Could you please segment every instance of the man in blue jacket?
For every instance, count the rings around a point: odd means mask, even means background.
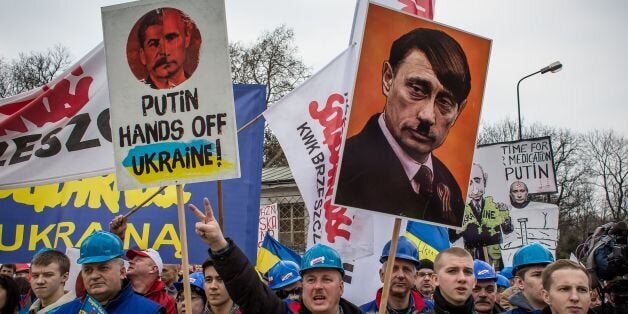
[[[57,313],[78,313],[82,311],[88,313],[125,313],[142,314],[165,313],[164,309],[159,305],[135,293],[129,283],[125,278],[126,272],[123,259],[124,252],[122,242],[119,237],[109,232],[98,231],[86,238],[80,249],[80,257],[76,262],[82,265],[81,275],[87,291],[86,295],[60,307]]]

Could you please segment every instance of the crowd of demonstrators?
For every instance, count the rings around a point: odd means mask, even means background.
[[[137,314],[150,313],[165,313],[164,307],[135,293],[126,277],[126,271],[123,258],[124,254],[123,244],[120,238],[114,234],[104,231],[99,231],[92,234],[85,239],[80,248],[80,257],[76,262],[81,265],[81,275],[86,291],[85,295],[61,306],[57,312],[62,313],[76,313],[87,307],[98,307],[103,309],[108,313],[133,313]]]
[[[382,266],[379,271],[380,279],[383,284],[384,282],[385,271],[387,263],[393,263],[389,293],[386,308],[386,313],[426,313],[434,307],[430,301],[427,305],[420,293],[414,288],[417,278],[417,269],[421,268],[419,260],[419,255],[416,245],[409,240],[404,236],[399,236],[394,261],[388,259],[392,240],[384,246],[380,259]],[[374,300],[365,304],[360,307],[365,313],[379,313],[383,288],[380,288],[377,292]]]
[[[498,288],[497,286],[498,276],[494,269],[491,265],[484,261],[475,259],[474,262],[474,274],[477,282],[472,291],[474,302],[474,308],[477,313],[484,314],[497,314],[502,312],[505,310],[497,303],[498,297]]]
[[[209,201],[204,199],[205,213],[190,205],[199,220],[194,230],[208,246],[208,259],[202,264],[202,272],[190,273],[190,286],[184,286],[179,275],[180,265],[164,265],[159,253],[153,249],[124,251],[120,231],[126,229],[126,220],[116,217],[111,225],[117,234],[104,231],[94,232],[83,241],[77,262],[81,267],[75,291],[66,291],[65,286],[69,276],[70,260],[64,253],[51,249],[43,249],[35,254],[30,264],[0,264],[0,314],[9,313],[77,313],[95,310],[110,313],[135,313],[240,314],[263,313],[378,313],[383,289],[378,289],[373,300],[359,307],[342,297],[344,290],[342,261],[337,251],[319,243],[304,253],[301,266],[291,261],[279,261],[268,271],[268,283],[263,282],[244,254],[231,239],[225,237],[214,218]],[[390,241],[381,249],[379,277],[383,283],[386,266],[393,262],[385,313],[448,313],[513,314],[617,313],[617,301],[612,294],[600,294],[592,288],[597,284],[589,269],[574,261],[554,259],[553,254],[540,243],[532,243],[519,248],[514,254],[512,267],[506,267],[498,274],[489,263],[475,259],[463,248],[453,247],[440,252],[433,262],[420,258],[417,247],[404,236],[399,236],[394,260],[389,259]],[[189,288],[192,298],[191,309],[186,309],[183,294]],[[174,288],[174,298],[167,294]],[[124,263],[124,258],[128,259],[128,269]]]
[[[421,259],[419,268],[417,272],[417,279],[415,283],[415,286],[425,301],[431,301],[433,305],[433,294],[435,289],[435,285],[433,280],[434,276],[434,265],[432,261],[428,259]]]
[[[213,215],[209,202],[205,197],[204,201],[205,213],[201,212],[195,205],[190,206],[200,221],[196,223],[195,230],[204,242],[210,246],[208,252],[213,261],[214,268],[224,284],[228,292],[244,313],[299,313],[303,312],[320,313],[339,313],[349,314],[362,312],[357,306],[342,298],[344,284],[342,279],[344,272],[339,254],[331,248],[321,244],[317,244],[304,253],[300,273],[302,277],[303,290],[301,300],[290,304],[283,300],[269,287],[262,282],[244,254],[231,239],[224,237],[220,228]]]

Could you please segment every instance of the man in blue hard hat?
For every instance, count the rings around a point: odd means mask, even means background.
[[[509,283],[509,286],[512,286],[514,282],[514,279],[513,270],[512,266],[507,266],[503,268],[502,269],[499,273],[501,275],[507,279]]]
[[[233,299],[241,308],[243,313],[298,313],[302,312],[317,313],[338,313],[349,314],[362,312],[357,306],[342,298],[344,287],[343,279],[344,271],[340,257],[337,251],[325,245],[318,244],[306,251],[302,259],[300,274],[302,278],[303,288],[302,301],[297,303],[293,302],[290,306],[280,298],[267,286],[263,283],[243,252],[238,248],[232,240],[224,237],[220,228],[214,217],[209,201],[206,197],[204,201],[205,213],[201,212],[197,207],[191,204],[190,207],[199,220],[195,226],[195,231],[209,247],[209,253],[215,264],[215,268],[222,279],[229,293]]]
[[[184,290],[188,288],[184,286],[184,282],[176,282],[173,284],[177,291],[176,302],[177,312],[180,314],[207,314],[211,313],[208,307],[206,294],[204,288],[204,274],[201,272],[196,272],[189,275],[191,298],[191,310],[185,310],[184,294]]]
[[[422,313],[426,308],[425,302],[419,292],[413,289],[417,276],[417,270],[420,266],[418,250],[414,244],[404,236],[400,236],[398,240],[391,277],[391,281],[386,308],[386,313]],[[378,313],[382,294],[384,288],[380,288],[377,292],[375,299],[359,307],[366,313]],[[387,263],[391,262],[388,258],[391,245],[391,240],[384,247],[380,259],[382,266],[379,271],[380,279],[383,283]]]
[[[500,302],[502,293],[507,289],[511,287],[511,286],[508,279],[504,276],[500,274],[497,274],[497,283],[496,281],[497,287],[497,299],[498,303]]]
[[[542,273],[547,265],[554,262],[554,258],[551,252],[541,244],[537,243],[530,243],[518,249],[513,256],[513,272],[515,275],[515,285],[521,291],[512,295],[509,300],[513,308],[506,313],[520,314],[523,313],[541,313],[541,311],[546,305],[543,296],[543,292]]]
[[[118,236],[109,232],[99,231],[92,234],[84,240],[80,248],[80,257],[76,262],[82,265],[81,274],[87,294],[59,308],[58,313],[78,313],[82,311],[89,313],[93,311],[97,313],[103,310],[107,313],[132,313],[136,314],[149,313],[166,313],[160,305],[134,293],[130,283],[125,278],[126,272],[123,259],[124,253],[122,242]]]
[[[302,286],[300,272],[300,266],[292,261],[287,260],[278,262],[268,271],[268,285],[281,299],[300,300],[302,291]]]
[[[477,281],[475,286],[472,291],[472,295],[474,299],[474,308],[477,313],[484,314],[497,314],[503,312],[504,310],[497,302],[497,295],[498,291],[496,283],[497,279],[497,274],[491,265],[481,260],[476,259],[474,262],[474,274]]]
[[[513,295],[520,291],[514,283],[514,279],[513,270],[512,266],[506,266],[501,270],[499,274],[504,276],[507,279],[509,286],[502,291],[500,291],[499,299],[499,303],[505,310],[509,310],[513,308],[512,304],[510,304],[509,298]]]

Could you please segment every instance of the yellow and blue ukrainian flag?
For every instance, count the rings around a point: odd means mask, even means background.
[[[433,261],[438,253],[450,247],[448,232],[446,228],[413,221],[409,221],[406,229],[405,236],[417,246],[418,248],[420,259],[428,259]]]
[[[297,253],[279,242],[267,233],[266,232],[262,245],[258,250],[257,261],[255,268],[260,274],[264,274],[278,262],[281,260],[289,260],[301,265],[301,256]]]

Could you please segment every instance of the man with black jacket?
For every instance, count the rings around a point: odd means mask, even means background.
[[[303,293],[301,302],[284,302],[267,286],[262,282],[244,254],[231,240],[224,237],[220,228],[214,217],[208,198],[204,198],[205,213],[201,212],[195,205],[189,205],[199,219],[195,227],[196,232],[209,247],[209,253],[213,260],[215,268],[222,279],[232,299],[245,314],[260,313],[341,313],[346,314],[363,313],[358,307],[341,297],[345,286],[342,280],[344,272],[339,254],[331,248],[324,245],[318,244],[311,248],[304,254],[301,267],[301,274],[303,282]]]

